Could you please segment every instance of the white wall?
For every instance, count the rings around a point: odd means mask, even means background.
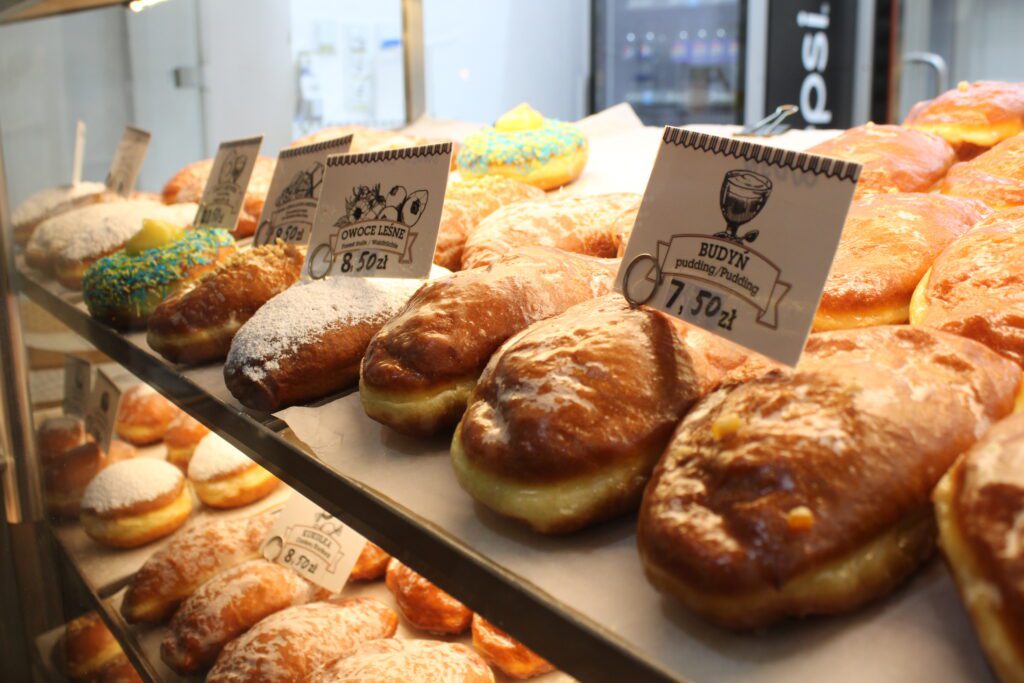
[[[585,0],[423,0],[427,98],[427,110],[432,116],[483,122],[492,121],[519,102],[527,101],[547,116],[574,121],[586,114],[586,85],[589,68],[589,3]]]

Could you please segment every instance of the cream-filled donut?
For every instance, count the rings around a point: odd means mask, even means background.
[[[188,476],[200,500],[206,505],[217,508],[233,508],[249,504],[265,497],[273,491],[280,483],[276,477],[215,433],[209,433],[197,445],[188,466]]]

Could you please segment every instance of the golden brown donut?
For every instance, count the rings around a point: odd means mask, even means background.
[[[316,602],[285,609],[266,618],[224,647],[205,683],[279,683],[310,680],[316,671],[331,662],[354,652],[363,642],[392,637],[397,629],[399,617],[380,601],[368,598],[336,598],[328,601]]]
[[[524,202],[507,205],[498,209],[482,220],[468,235],[462,254],[462,268],[466,269],[493,264],[506,255],[515,253],[525,247],[536,246],[554,247],[570,252],[600,257],[616,257],[619,238],[614,231],[615,220],[624,212],[639,205],[641,196],[633,193],[613,193],[590,196],[570,196],[550,199],[544,202]]]
[[[932,193],[900,193],[860,197],[851,203],[841,237],[813,324],[814,331],[906,323],[909,318],[909,306],[914,289],[940,252],[955,239],[969,230],[978,221],[992,212],[981,202],[944,196]]]
[[[129,623],[155,623],[167,619],[180,603],[214,575],[248,560],[257,558],[262,542],[276,519],[276,512],[266,512],[251,518],[221,519],[195,524],[176,534],[165,547],[150,557],[133,577],[127,588],[121,609],[122,614]]]
[[[377,580],[385,576],[391,556],[378,546],[371,542],[367,541],[349,577],[350,580],[359,581],[372,581]]]
[[[118,440],[112,440],[109,454],[104,454],[98,445],[90,439],[81,445],[68,451],[44,467],[44,487],[48,513],[59,518],[71,519],[79,517],[81,499],[87,486],[102,469],[117,462],[135,457],[138,453],[133,446]]]
[[[903,326],[884,326],[813,334],[796,370],[773,372],[742,385],[725,386],[699,402],[680,425],[647,487],[638,524],[638,543],[645,570],[652,583],[711,621],[731,628],[757,628],[789,617],[846,612],[889,592],[922,564],[933,552],[936,529],[928,495],[947,469],[993,423],[1011,412],[1021,379],[1019,368],[976,342],[935,331]]]
[[[316,673],[310,682],[315,683],[428,683],[494,683],[494,674],[483,659],[469,647],[458,643],[424,640],[381,639],[368,642],[362,645],[349,655],[336,660]]]
[[[211,432],[204,437],[196,447],[188,466],[188,477],[199,499],[206,505],[216,508],[233,508],[243,506],[264,498],[276,489],[280,482],[275,476],[218,435]]]
[[[946,247],[920,282],[914,294],[910,309],[911,324],[935,328],[979,341],[1024,367],[1024,287],[1020,275],[1024,266],[1024,207],[997,213],[980,222],[970,231]]]
[[[179,408],[159,394],[149,385],[139,384],[131,387],[122,395],[116,419],[115,430],[119,436],[133,445],[144,446],[161,441],[173,419],[181,412]]]
[[[469,628],[472,616],[472,612],[453,597],[393,557],[387,566],[386,581],[387,587],[394,597],[402,614],[411,625],[418,629],[437,634],[457,635]]]
[[[234,236],[240,239],[254,234],[257,222],[262,211],[276,164],[276,159],[259,155],[255,161],[236,226],[233,232]],[[205,159],[187,165],[168,180],[160,194],[165,204],[187,203],[199,203],[213,165],[214,159]]]
[[[273,298],[239,329],[232,342],[224,368],[225,384],[238,401],[255,411],[272,412],[286,406],[316,400],[351,387],[358,380],[360,363],[370,339],[406,302],[424,283],[417,279],[335,277],[316,281],[299,283]],[[434,265],[430,276],[436,277],[449,272]]]
[[[518,519],[540,533],[567,533],[636,509],[652,470],[677,425],[693,403],[717,385],[724,373],[742,365],[748,353],[722,338],[645,307],[632,308],[620,294],[611,294],[575,305],[560,315],[538,322],[510,339],[494,355],[481,375],[451,444],[451,459],[459,483],[477,501],[503,515]]]
[[[612,230],[615,235],[618,246],[616,251],[616,255],[619,259],[624,256],[639,210],[639,206],[623,211],[613,222]]]
[[[524,201],[542,201],[545,197],[544,191],[531,185],[499,175],[489,175],[478,178],[453,181],[448,184],[445,195],[439,232],[434,255],[434,263],[453,271],[461,269],[463,248],[468,236],[483,219],[501,207],[512,203]]]
[[[939,544],[956,581],[983,648],[993,669],[1003,683],[1021,683],[1024,679],[1024,584],[1020,579],[1024,567],[1024,415],[1017,414],[999,423],[957,461],[935,489],[933,496],[939,532]]]
[[[949,143],[937,134],[900,126],[869,123],[846,130],[837,136],[809,148],[806,152],[860,163],[862,167],[854,197],[874,193],[907,192],[926,192],[941,180],[956,159],[956,153]]]
[[[157,306],[148,321],[147,343],[156,351],[172,362],[194,364],[225,358],[237,330],[268,301],[298,281],[306,252],[305,246],[278,242],[237,253],[206,276],[180,290]]]
[[[124,655],[120,645],[96,611],[90,611],[66,623],[64,632],[54,646],[51,656],[52,661],[60,673],[74,681],[95,681],[102,671]]]
[[[956,164],[950,170],[940,186],[942,194],[978,199],[997,209],[1020,206],[1024,205],[1024,135],[1017,135],[1002,142],[969,161]]]
[[[173,670],[183,675],[196,673],[211,667],[224,646],[266,617],[283,609],[308,602],[316,597],[321,590],[301,577],[292,569],[261,559],[254,559],[238,565],[215,576],[184,601],[172,618],[161,645],[161,657]]]
[[[488,663],[510,678],[519,679],[532,678],[555,670],[553,665],[489,622],[478,614],[474,614],[471,625],[473,646],[480,652]]]
[[[101,670],[97,683],[142,683],[142,679],[126,656],[124,655],[117,658]]]
[[[97,542],[116,548],[130,548],[140,546],[168,535],[184,524],[192,510],[192,498],[184,477],[178,468],[164,461],[150,458],[133,458],[105,468],[89,483],[82,497],[80,520],[86,533]]]
[[[489,267],[462,271],[424,286],[411,298],[405,308],[376,334],[367,347],[360,374],[360,397],[368,416],[399,431],[419,435],[431,434],[458,423],[473,387],[493,352],[511,336],[539,320],[557,315],[576,303],[610,292],[618,261],[594,258],[543,247],[530,247],[509,255]]]
[[[80,417],[71,415],[46,418],[37,430],[37,453],[41,463],[45,466],[51,464],[72,449],[92,440],[91,436],[85,430],[84,422]]]
[[[103,183],[93,182],[81,182],[76,184],[54,187],[41,190],[29,196],[12,210],[11,217],[16,245],[23,247],[27,244],[37,226],[43,221],[75,208],[102,200],[102,196],[106,191],[106,187]]]
[[[936,134],[942,137],[962,154],[968,156],[976,149],[984,150],[1024,130],[1024,83],[989,81],[979,81],[974,83],[960,82],[957,87],[946,92],[934,99],[921,102],[912,108],[902,125]]]
[[[210,432],[206,427],[186,413],[182,411],[171,421],[164,436],[164,442],[167,449],[167,461],[174,465],[187,474],[188,465],[197,444]]]

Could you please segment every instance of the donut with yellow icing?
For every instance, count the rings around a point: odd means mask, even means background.
[[[464,179],[489,175],[501,175],[521,181],[545,190],[555,189],[574,181],[581,173],[588,158],[588,142],[581,129],[573,124],[546,118],[524,102],[500,117],[493,127],[478,131],[467,137],[457,158],[458,168]]]

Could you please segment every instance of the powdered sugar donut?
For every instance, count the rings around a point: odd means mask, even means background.
[[[264,498],[278,486],[279,480],[273,475],[217,434],[209,432],[197,445],[188,466],[188,476],[199,498],[204,504],[218,508],[232,508],[242,506]]]
[[[170,534],[186,521],[192,509],[192,499],[183,475],[176,467],[164,461],[150,458],[135,458],[117,463],[103,470],[87,486],[81,502],[81,521],[87,534],[98,542],[115,547],[128,548],[139,546]]]
[[[334,662],[320,671],[311,679],[315,683],[388,683],[431,682],[443,681],[447,683],[494,683],[493,672],[479,655],[465,645],[440,641],[384,639],[370,642],[363,645],[350,655]]]
[[[102,469],[121,461],[136,457],[137,453],[134,447],[120,440],[112,440],[108,454],[104,453],[96,442],[90,438],[82,444],[64,453],[44,467],[44,486],[47,509],[50,514],[56,517],[69,519],[78,517],[80,509],[80,502],[87,486]]]
[[[464,632],[470,625],[473,613],[460,602],[396,559],[392,558],[387,568],[386,583],[388,588],[394,596],[400,610],[411,625],[418,629],[437,634],[458,634]]]
[[[159,394],[151,386],[140,384],[130,388],[122,395],[115,426],[116,431],[119,436],[132,444],[140,446],[151,444],[162,440],[172,420],[181,412],[179,408]]]
[[[45,219],[58,215],[79,205],[95,201],[106,188],[103,183],[93,182],[81,182],[76,184],[49,188],[37,192],[31,195],[15,208],[11,215],[16,243],[23,246],[28,242],[37,226]]]

